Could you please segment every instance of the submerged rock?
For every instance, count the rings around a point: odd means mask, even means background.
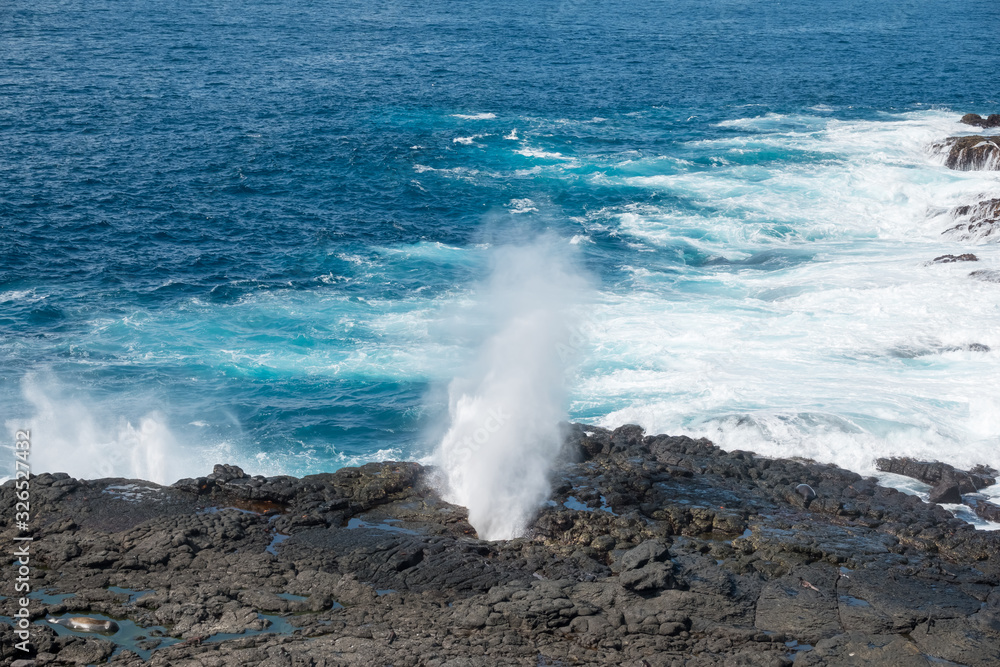
[[[965,171],[978,170],[1000,170],[1000,139],[993,136],[986,136],[974,135],[961,137],[950,137],[935,146],[936,149],[947,152],[945,164],[948,168]]]
[[[942,232],[962,240],[975,240],[1000,241],[1000,197],[981,201],[971,205],[960,206],[952,209],[951,214],[961,222]],[[951,257],[949,254],[943,257]]]
[[[967,253],[966,254],[956,255],[948,254],[936,257],[932,261],[932,263],[950,263],[970,261],[979,261],[977,256],[973,254]]]
[[[1000,271],[983,269],[970,272],[968,276],[980,281],[994,283],[1000,283]]]

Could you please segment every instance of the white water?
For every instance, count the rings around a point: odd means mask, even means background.
[[[552,160],[563,147],[525,129],[502,149],[536,156],[538,173],[579,183],[581,168],[598,185],[639,187],[691,205],[628,205],[589,212],[573,240],[515,252],[506,270],[499,253],[495,277],[472,296],[461,288],[399,300],[366,299],[364,308],[332,291],[261,295],[222,311],[193,304],[199,319],[246,318],[246,327],[256,326],[255,315],[329,323],[334,341],[351,340],[351,346],[323,345],[305,354],[290,345],[209,349],[191,340],[198,362],[336,377],[453,381],[449,403],[451,430],[436,454],[449,473],[451,499],[470,507],[481,535],[516,535],[547,491],[543,476],[552,459],[556,423],[568,416],[612,427],[635,421],[651,432],[705,435],[726,449],[745,448],[772,456],[804,456],[870,474],[877,456],[902,455],[938,459],[963,467],[983,462],[1000,469],[1000,285],[968,278],[971,269],[1000,269],[1000,243],[955,240],[940,233],[955,224],[947,209],[1000,195],[1000,172],[951,172],[927,147],[944,137],[968,131],[951,112],[929,111],[848,123],[818,116],[768,117],[727,122],[735,137],[689,144],[692,151],[716,165],[707,171],[675,156],[643,156],[643,176],[611,176],[619,165],[638,161],[635,154]],[[278,451],[241,461],[215,441],[211,453],[172,434],[169,405],[134,411],[45,384],[27,382],[23,398],[31,407],[34,470],[65,471],[80,477],[124,476],[163,481],[204,474],[218,461],[237,462],[253,472],[290,472],[289,456]],[[586,344],[564,338],[585,287],[556,245],[591,253],[609,230],[635,250],[624,281],[605,285],[588,312]],[[381,257],[352,257],[359,274],[330,280],[386,279],[396,267],[477,265],[488,247],[423,243],[380,249]],[[490,433],[482,455],[459,461],[461,443],[485,425],[498,401],[510,416],[501,435]],[[727,260],[787,259],[778,270],[763,264],[676,265],[678,243]],[[173,337],[190,314],[165,311],[149,315],[149,330]],[[471,335],[461,323],[493,326],[473,364],[463,362]],[[820,160],[746,161],[749,154],[792,150],[824,157]],[[512,217],[535,215],[545,204],[512,198],[506,206]],[[566,339],[580,355],[569,367],[547,352]],[[977,253],[980,262],[927,265],[938,254]],[[373,458],[403,457],[399,450],[380,449]],[[35,298],[24,292],[8,292],[7,299]],[[454,312],[477,303],[474,314]],[[656,268],[670,264],[680,276]],[[25,424],[6,422],[9,432]]]
[[[971,270],[1000,268],[1000,245],[957,241],[940,234],[954,223],[948,208],[1000,195],[997,172],[953,172],[926,148],[943,137],[968,131],[951,113],[925,112],[874,122],[841,122],[823,119],[770,117],[740,121],[732,126],[768,132],[701,144],[722,165],[712,171],[632,178],[630,183],[687,198],[703,208],[702,214],[646,206],[605,212],[589,221],[595,227],[613,220],[655,256],[681,240],[728,260],[742,260],[761,252],[792,259],[775,271],[747,265],[689,267],[681,280],[668,279],[639,265],[632,270],[632,290],[605,293],[595,355],[577,380],[573,412],[601,414],[595,421],[610,427],[633,421],[653,432],[704,434],[726,449],[750,449],[767,455],[807,457],[870,473],[878,456],[903,455],[942,460],[960,466],[984,463],[1000,469],[1000,285],[969,278]],[[830,156],[819,163],[780,162],[765,166],[725,165],[742,151],[769,148],[805,150]],[[975,252],[979,262],[928,265],[935,256]],[[989,346],[990,351],[970,351],[973,344]]]
[[[474,321],[488,321],[489,333],[472,362],[448,385],[449,425],[434,457],[445,476],[444,496],[450,501],[468,508],[470,521],[482,539],[509,539],[520,535],[549,492],[547,476],[562,443],[558,424],[566,418],[566,367],[576,353],[572,309],[584,298],[588,287],[566,256],[568,245],[544,240],[529,246],[497,248],[491,277],[479,291]]]
[[[28,418],[6,421],[5,428],[11,435],[17,430],[29,430],[31,446],[27,457],[32,473],[65,472],[76,478],[89,479],[117,477],[146,480],[165,485],[182,478],[203,475],[211,470],[213,463],[235,460],[225,442],[202,448],[180,442],[171,430],[166,415],[154,409],[134,417],[123,416],[108,404],[99,404],[68,390],[51,377],[40,378],[29,374],[22,383],[22,396],[32,412]]]
[[[81,399],[64,396],[50,381],[43,382],[30,375],[23,381],[23,397],[33,410],[32,416],[23,422],[6,424],[7,431],[26,429],[30,431],[32,445],[29,455],[32,472],[66,472],[77,478],[127,477],[147,480],[162,484],[172,483],[182,475],[172,475],[171,469],[183,464],[184,458],[179,456],[178,446],[164,420],[163,415],[154,412],[144,415],[134,424],[126,419],[99,415]]]

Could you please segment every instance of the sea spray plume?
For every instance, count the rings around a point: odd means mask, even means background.
[[[12,434],[14,429],[27,427],[32,433],[32,467],[34,472],[65,472],[80,478],[130,477],[168,484],[183,476],[182,469],[194,460],[181,454],[177,443],[161,414],[153,411],[138,419],[138,427],[122,417],[115,418],[102,415],[98,409],[77,398],[67,396],[54,380],[29,374],[22,382],[23,396],[34,412],[27,420],[7,420],[5,425]]]
[[[445,478],[444,496],[451,502],[468,507],[470,522],[484,540],[509,539],[522,535],[538,506],[548,497],[548,473],[560,450],[562,440],[559,423],[566,417],[566,374],[575,322],[573,311],[590,289],[587,282],[573,265],[568,244],[544,237],[532,245],[500,247],[495,251],[492,275],[479,294],[483,306],[489,310],[495,322],[493,333],[481,346],[467,373],[454,379],[449,386],[449,427],[435,454]]]

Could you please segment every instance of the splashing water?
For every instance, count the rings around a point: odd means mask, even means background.
[[[174,437],[163,415],[158,412],[150,412],[133,423],[123,417],[108,417],[82,400],[63,396],[57,386],[29,375],[22,384],[23,398],[33,409],[33,415],[25,424],[8,421],[6,425],[9,431],[26,426],[32,433],[31,463],[33,471],[65,472],[74,477],[87,479],[115,477],[137,478],[167,485],[183,476],[186,469],[188,473],[200,471],[203,464],[199,459],[196,469],[189,469],[196,457],[180,454],[181,447]]]
[[[509,539],[520,535],[549,491],[547,475],[561,448],[560,422],[566,418],[566,369],[579,343],[573,339],[577,320],[572,311],[587,292],[587,282],[573,267],[569,257],[550,239],[543,239],[531,246],[498,248],[491,277],[480,293],[480,305],[496,332],[485,340],[466,374],[455,378],[449,385],[449,427],[435,454],[445,475],[445,499],[469,508],[469,520],[484,540]]]

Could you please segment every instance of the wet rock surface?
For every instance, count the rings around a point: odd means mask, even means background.
[[[989,128],[1000,127],[1000,114],[991,114],[984,118],[978,114],[971,113],[963,116],[960,120],[961,123],[982,128]]]
[[[302,478],[249,476],[234,466],[217,466],[210,475],[164,487],[136,480],[77,480],[48,474],[32,477],[34,591],[46,590],[32,602],[34,664],[199,665],[859,665],[1000,664],[1000,534],[975,529],[943,509],[834,466],[759,457],[743,451],[724,452],[705,440],[646,434],[633,425],[611,431],[576,424],[568,429],[565,464],[552,474],[552,493],[524,538],[493,543],[479,540],[463,508],[444,503],[434,489],[434,470],[414,463],[387,462]],[[126,647],[119,636],[59,634],[42,619],[67,613],[104,616],[137,626],[141,636]],[[972,501],[992,473],[917,462],[891,463],[934,483],[973,484]],[[0,662],[19,660],[11,626],[0,622]],[[0,516],[0,531],[8,542],[16,533],[7,516]],[[13,482],[0,487],[2,501],[13,507]],[[14,569],[4,568],[4,590],[13,590]],[[0,600],[0,614],[16,612],[14,599]]]
[[[932,261],[932,263],[952,263],[970,261],[978,261],[978,257],[976,255],[969,253],[964,253],[960,255],[956,255],[948,254],[936,257]]]
[[[995,198],[981,201],[974,204],[955,207],[951,212],[952,216],[961,222],[942,232],[961,240],[986,241],[995,241],[1000,240],[1000,199]],[[938,257],[933,261],[962,261],[964,257],[966,261],[975,261],[979,258],[968,260],[969,255],[958,255],[955,259],[947,260]],[[956,256],[947,255],[943,258]]]
[[[949,137],[935,147],[946,153],[945,164],[948,168],[962,171],[979,170],[1000,170],[1000,138],[993,136],[972,135],[974,136]]]
[[[996,270],[978,270],[969,273],[969,277],[983,282],[994,283],[1000,283],[1000,271]]]

